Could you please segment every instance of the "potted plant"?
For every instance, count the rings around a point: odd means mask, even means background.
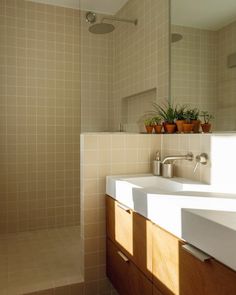
[[[177,128],[178,132],[181,133],[183,132],[183,125],[185,121],[185,112],[186,106],[184,105],[182,106],[176,107],[175,111],[176,115],[176,121],[175,121]]]
[[[185,121],[183,125],[183,132],[186,133],[191,133],[193,129],[193,125],[194,126],[192,122],[191,123],[192,117],[192,111],[190,110],[188,110],[184,113]]]
[[[149,118],[145,120],[144,123],[147,133],[150,134],[153,132],[154,124],[155,124],[153,118]]]
[[[153,118],[154,126],[155,133],[160,134],[162,130],[161,119],[159,116],[157,116]]]
[[[211,129],[211,125],[210,122],[213,118],[214,120],[214,116],[212,115],[207,111],[202,111],[201,113],[201,117],[203,117],[204,122],[205,123],[201,124],[202,130],[204,133],[209,133]]]
[[[193,123],[193,132],[195,133],[199,133],[200,126],[201,122],[199,119],[199,109],[195,108],[191,110],[191,123]]]
[[[163,106],[159,105],[155,103],[153,105],[156,110],[157,111],[159,116],[163,121],[163,125],[165,132],[170,134],[175,132],[176,130],[176,125],[175,123],[176,115],[174,107],[168,102],[167,103],[167,104]]]

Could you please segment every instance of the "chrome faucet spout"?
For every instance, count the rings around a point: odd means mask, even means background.
[[[172,163],[177,160],[184,160],[193,161],[193,154],[191,153],[189,153],[185,155],[180,155],[168,156],[163,159],[162,164],[168,163],[166,162]]]

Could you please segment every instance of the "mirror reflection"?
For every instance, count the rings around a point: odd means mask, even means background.
[[[210,112],[214,116],[213,125],[213,131],[236,131],[236,24],[236,0],[203,0],[199,1],[191,0],[172,0],[171,25],[171,99],[174,104],[186,104],[191,107]]]

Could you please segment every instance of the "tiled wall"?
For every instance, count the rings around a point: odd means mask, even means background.
[[[82,236],[84,244],[85,273],[85,295],[92,295],[110,294],[110,284],[107,279],[105,273],[105,176],[110,175],[137,173],[147,173],[151,171],[151,159],[153,159],[156,151],[161,149],[161,135],[148,135],[113,133],[91,133],[91,134],[81,134],[81,201],[82,227],[83,229]]]
[[[1,138],[0,147],[0,233],[22,231],[40,228],[70,225],[79,223],[79,145],[80,121],[80,74],[79,53],[80,24],[78,11],[18,0],[0,0],[0,121],[0,134]]]
[[[207,110],[215,115],[217,100],[217,48],[218,36],[217,32],[186,27],[171,25],[172,33],[178,33],[182,35],[183,39],[177,42],[171,44],[171,95],[173,103],[178,104],[186,104],[192,107],[196,107],[203,111]]]
[[[216,122],[217,126],[217,130],[228,131],[232,130],[236,130],[236,119],[235,115],[236,109],[236,68],[227,68],[227,58],[229,54],[236,53],[236,22],[235,22],[221,29],[218,33],[219,38],[218,39],[218,88],[218,98]]]
[[[112,98],[109,102],[110,125],[113,130],[117,130],[120,122],[122,122],[122,99],[133,96],[151,89],[156,88],[156,99],[160,99],[167,98],[169,94],[168,90],[169,86],[169,0],[129,0],[125,6],[121,9],[116,16],[129,19],[138,19],[138,26],[126,23],[115,23],[116,29],[113,34],[114,41],[113,54],[113,77]]]
[[[88,29],[90,25],[86,21],[85,16],[86,12],[81,12],[81,86],[81,132],[92,132],[105,131],[109,130],[108,121],[108,103],[111,98],[112,78],[112,59],[113,37],[113,33],[96,35],[89,32]],[[97,21],[101,21],[102,15],[97,15]]]

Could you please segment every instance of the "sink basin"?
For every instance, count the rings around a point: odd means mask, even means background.
[[[227,211],[221,210],[209,210],[187,209],[183,210],[182,214],[183,226],[183,237],[190,243],[196,247],[200,248],[203,252],[209,253],[215,258],[235,270],[236,270],[236,258],[235,254],[236,240],[236,205]]]
[[[201,183],[182,178],[173,178],[169,179],[161,177],[150,175],[152,174],[145,174],[145,175],[107,176],[106,181],[106,193],[122,203],[124,203],[132,209],[134,209],[134,198],[137,193],[137,189],[144,189],[148,192],[167,194],[176,192],[175,193],[183,191],[200,191],[206,189],[208,186]]]

